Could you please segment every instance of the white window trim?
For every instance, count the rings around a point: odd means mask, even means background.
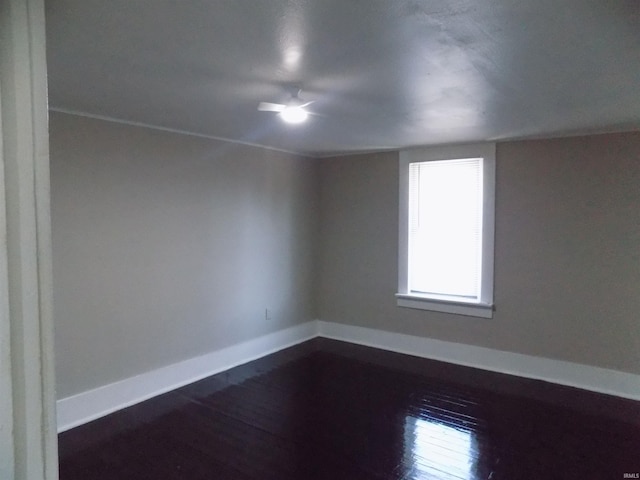
[[[493,298],[495,210],[495,143],[475,144],[431,147],[401,151],[399,155],[399,238],[398,261],[398,292],[396,296],[398,306],[486,318],[492,318],[494,309]],[[481,274],[482,290],[479,302],[466,302],[459,299],[449,299],[445,296],[441,297],[419,295],[408,292],[408,225],[409,193],[409,164],[417,162],[446,160],[483,157],[483,231],[482,270]]]

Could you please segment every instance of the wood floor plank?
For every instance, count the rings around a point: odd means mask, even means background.
[[[621,479],[624,473],[640,473],[640,404],[586,392],[460,367],[334,342],[311,342],[306,346],[290,349],[198,382],[60,434],[60,480],[222,479],[227,480],[406,480]]]

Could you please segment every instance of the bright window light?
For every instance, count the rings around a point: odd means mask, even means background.
[[[493,272],[495,177],[495,144],[478,144],[472,145],[437,147],[404,151],[400,153],[400,202],[398,286],[397,301],[398,306],[489,318],[493,316]]]
[[[480,278],[482,254],[482,157],[456,160],[412,163],[410,167],[409,204],[409,292],[421,294],[448,295],[476,301],[480,298]]]

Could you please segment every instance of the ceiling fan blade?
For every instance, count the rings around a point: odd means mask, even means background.
[[[275,112],[279,112],[283,111],[286,107],[286,105],[266,102],[261,102],[258,106],[258,110],[261,111]]]
[[[301,105],[300,104],[300,108],[303,108],[316,102],[314,101],[309,101],[305,103]]]

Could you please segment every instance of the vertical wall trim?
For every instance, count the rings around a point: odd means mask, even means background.
[[[9,295],[6,241],[7,237],[6,224],[6,199],[4,169],[4,149],[2,121],[2,115],[0,115],[0,238],[2,246],[0,250],[0,392],[3,392],[0,396],[0,478],[13,478],[15,469],[13,447],[13,397],[11,359],[11,333],[9,321]],[[2,112],[2,85],[0,81],[0,112]],[[0,13],[0,18],[4,18],[4,4]]]
[[[0,354],[3,392],[0,410],[0,477],[18,480],[54,480],[58,478],[54,380],[50,212],[45,25],[43,0],[0,0],[0,98],[2,162],[0,231],[2,243],[0,254],[0,311],[3,317],[0,332]],[[4,395],[5,387],[11,395]]]

